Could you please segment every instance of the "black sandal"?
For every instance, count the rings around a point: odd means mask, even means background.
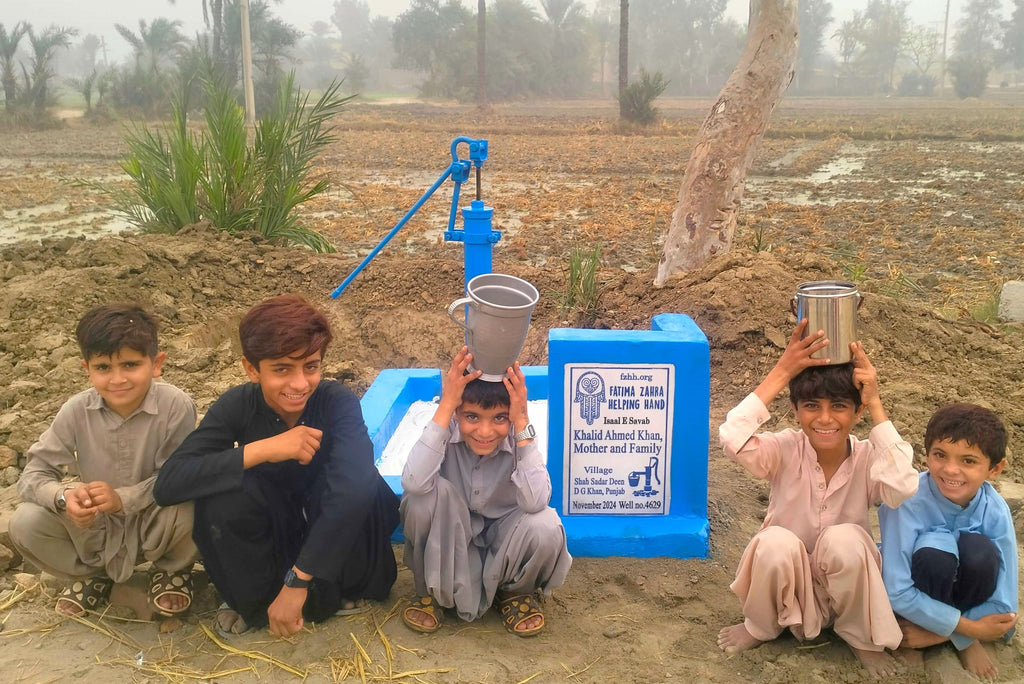
[[[69,582],[60,593],[55,606],[55,610],[58,614],[63,616],[83,614],[88,611],[94,611],[106,603],[109,598],[114,582],[106,577],[90,577]],[[80,608],[77,612],[67,613],[58,608],[62,600]]]

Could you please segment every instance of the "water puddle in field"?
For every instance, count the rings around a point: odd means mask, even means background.
[[[135,232],[135,227],[123,217],[113,212],[96,212],[74,213],[68,202],[57,202],[29,207],[0,211],[0,244],[8,244],[28,240],[40,240],[46,238],[77,237],[97,237],[121,233],[126,231]]]

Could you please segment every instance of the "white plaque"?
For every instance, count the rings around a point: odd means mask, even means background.
[[[563,484],[563,514],[668,515],[670,502],[669,484],[674,384],[674,366],[670,364],[591,364],[565,364],[565,450]]]

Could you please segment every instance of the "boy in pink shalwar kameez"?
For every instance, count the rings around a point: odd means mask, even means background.
[[[859,342],[852,343],[853,363],[829,366],[829,360],[810,356],[827,345],[823,330],[800,339],[807,320],[797,326],[782,357],[758,387],[729,413],[719,432],[724,454],[771,484],[768,509],[761,529],[746,547],[731,587],[742,603],[744,622],[720,630],[718,645],[731,654],[776,638],[787,627],[799,639],[815,638],[828,625],[848,644],[871,676],[884,677],[896,672],[896,661],[884,650],[898,648],[902,637],[881,578],[879,552],[870,534],[868,508],[883,501],[893,508],[916,493],[918,476],[912,465],[913,452],[888,419],[879,396],[877,374]],[[767,407],[787,384],[800,430],[789,429],[774,433],[755,433],[770,417]],[[866,442],[849,434],[866,407],[874,424]]]

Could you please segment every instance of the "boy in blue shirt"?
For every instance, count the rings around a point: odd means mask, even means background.
[[[1006,430],[999,418],[991,411],[977,405],[963,403],[946,406],[935,413],[926,428],[925,439],[928,472],[921,472],[918,493],[895,510],[883,505],[879,508],[883,578],[894,612],[899,616],[904,635],[901,647],[909,662],[922,663],[918,649],[949,641],[956,647],[963,666],[981,679],[993,679],[998,673],[981,642],[1009,638],[1015,625],[1018,602],[1017,551],[1013,521],[1007,504],[987,480],[996,478],[1005,467]]]

